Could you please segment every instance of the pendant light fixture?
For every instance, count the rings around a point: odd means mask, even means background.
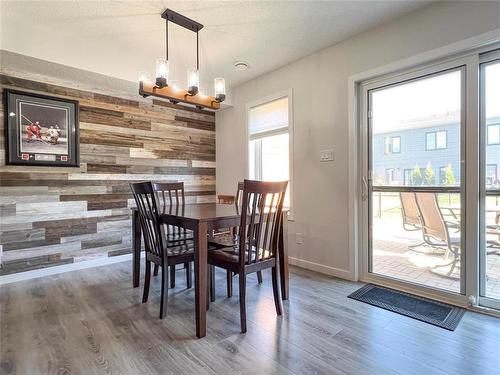
[[[200,92],[199,57],[199,32],[203,27],[203,25],[167,8],[160,16],[166,20],[165,39],[165,57],[158,58],[156,61],[156,74],[154,83],[150,81],[150,75],[146,72],[140,72],[139,93],[142,97],[153,96],[166,99],[175,104],[181,102],[195,105],[197,107],[201,108],[220,109],[220,103],[225,100],[225,82],[224,78],[214,78],[214,96],[210,96]],[[189,68],[187,71],[187,89],[183,89],[176,85],[172,85],[169,74],[168,47],[169,43],[168,34],[168,23],[169,21],[196,33],[196,68]]]

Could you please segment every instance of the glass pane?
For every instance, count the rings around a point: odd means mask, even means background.
[[[265,181],[282,181],[289,180],[289,137],[288,133],[266,137],[261,139],[262,145],[262,172],[261,179]],[[289,186],[288,188],[284,205],[289,208]]]
[[[485,103],[486,125],[486,151],[485,159],[486,163],[485,170],[486,199],[485,206],[485,237],[486,241],[484,258],[485,262],[484,276],[482,289],[485,296],[495,299],[500,299],[500,178],[499,174],[500,162],[500,126],[495,125],[500,123],[500,84],[500,62],[488,65],[484,68],[485,97],[481,99]]]
[[[461,157],[461,71],[451,71],[437,75],[386,87],[370,92],[371,122],[371,167],[372,172],[371,221],[370,272],[404,281],[460,293],[461,281],[460,259],[461,227],[460,161]],[[402,191],[398,186],[413,187],[432,187],[443,192]],[[385,139],[391,139],[392,153],[385,152]],[[385,191],[377,191],[382,186]],[[444,190],[451,187],[454,191]]]
[[[375,91],[371,95],[371,106],[373,113],[371,125],[372,129],[372,166],[374,187],[391,183],[386,179],[386,169],[394,168],[394,185],[460,185],[460,121],[461,99],[461,74],[459,70],[439,75],[410,82]],[[386,153],[385,139],[399,137],[400,153]],[[440,168],[449,166],[449,178],[443,184],[438,177]],[[405,183],[404,170],[412,170],[412,178]]]

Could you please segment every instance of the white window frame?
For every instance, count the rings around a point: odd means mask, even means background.
[[[249,174],[250,168],[250,150],[249,145],[251,140],[263,138],[268,136],[289,133],[289,182],[290,208],[288,212],[288,220],[292,221],[294,217],[295,206],[294,201],[294,180],[293,176],[294,144],[294,129],[293,106],[293,90],[291,87],[290,89],[275,93],[252,102],[246,103],[246,173],[245,171],[246,178],[250,178]],[[250,110],[255,107],[284,98],[288,98],[288,127],[284,128],[261,132],[256,135],[250,136]],[[257,164],[256,169],[260,167]]]

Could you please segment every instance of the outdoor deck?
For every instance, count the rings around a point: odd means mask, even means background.
[[[377,211],[373,221],[373,272],[403,280],[460,293],[460,275],[461,269],[459,263],[452,272],[448,276],[451,266],[438,267],[446,263],[444,259],[444,250],[433,248],[427,245],[415,246],[422,243],[422,234],[421,230],[407,231],[403,227],[400,207],[393,199],[382,203],[381,216]],[[487,248],[486,267],[486,276],[485,295],[500,300],[500,248]]]

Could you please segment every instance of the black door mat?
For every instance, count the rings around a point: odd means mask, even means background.
[[[431,324],[451,331],[455,330],[464,314],[466,310],[451,305],[399,291],[371,284],[367,284],[358,290],[349,295],[348,297],[375,306]]]

